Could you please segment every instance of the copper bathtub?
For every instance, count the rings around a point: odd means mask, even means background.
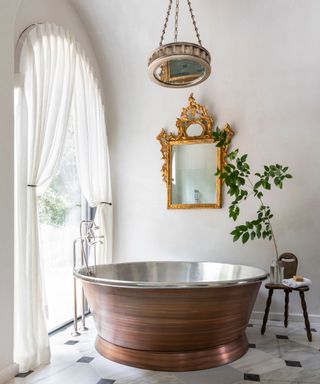
[[[206,262],[134,262],[96,266],[95,277],[89,276],[88,268],[81,268],[75,271],[75,276],[81,280],[95,323],[97,331],[96,348],[99,353],[108,359],[124,364],[146,369],[172,371],[184,371],[210,368],[229,363],[245,354],[248,349],[248,342],[245,332],[261,283],[267,276],[267,272],[254,267]]]

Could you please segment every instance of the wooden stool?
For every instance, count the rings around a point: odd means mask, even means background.
[[[306,286],[297,288],[291,288],[282,284],[267,283],[265,286],[269,291],[261,331],[262,336],[265,332],[272,299],[273,291],[276,290],[283,290],[285,294],[284,326],[287,327],[288,325],[289,299],[289,294],[293,291],[298,291],[300,296],[301,304],[303,312],[308,341],[312,342],[312,337],[305,298],[304,292],[309,291],[309,287]],[[291,278],[296,275],[298,263],[298,259],[294,254],[290,253],[283,253],[278,259],[282,261],[284,268],[284,278],[287,279]]]

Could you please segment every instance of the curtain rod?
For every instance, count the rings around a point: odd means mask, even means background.
[[[43,22],[36,22],[38,23],[33,23],[26,27],[20,34],[17,40],[15,47],[15,51],[14,68],[15,73],[18,73],[19,71],[19,65],[20,55],[24,39],[23,38],[26,33],[33,28],[39,25],[44,24]]]
[[[20,34],[17,40],[17,45],[18,43],[21,39],[24,34],[30,29],[39,25],[44,24],[43,22],[36,22],[38,23],[33,23],[26,27]]]

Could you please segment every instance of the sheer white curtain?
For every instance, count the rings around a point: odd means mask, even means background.
[[[73,101],[73,114],[75,130],[76,147],[76,158],[81,190],[89,205],[97,208],[95,218],[95,222],[101,228],[101,233],[104,237],[104,243],[102,247],[97,247],[97,262],[100,264],[112,262],[112,217],[110,173],[108,146],[103,103],[102,105],[101,93],[91,67],[85,55],[78,46],[79,52],[77,59],[75,77],[75,85]]]
[[[39,251],[39,243],[37,197],[44,192],[51,180],[55,176],[64,145],[74,87],[74,79],[76,60],[76,44],[67,32],[58,26],[46,23],[35,27],[27,33],[22,47],[19,66],[21,81],[20,88],[16,90],[15,111],[16,121],[15,125],[16,139],[15,157],[16,175],[15,236],[15,361],[20,365],[20,372],[26,372],[43,363],[48,363],[50,359],[49,343],[45,320],[44,307],[44,292],[42,283],[41,262]]]

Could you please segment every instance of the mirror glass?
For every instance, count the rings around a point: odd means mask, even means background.
[[[187,129],[187,135],[190,137],[194,137],[202,135],[203,129],[201,125],[196,123],[197,124],[192,123]]]
[[[215,143],[199,143],[201,144],[172,145],[171,185],[172,187],[171,204],[214,204],[216,201],[216,178],[215,174],[217,166],[216,162],[217,156],[217,149]]]
[[[200,64],[196,61],[188,59],[173,59],[168,61],[157,68],[154,74],[158,80],[164,83],[172,85],[186,85],[191,84],[201,78],[205,75],[205,68]]]

